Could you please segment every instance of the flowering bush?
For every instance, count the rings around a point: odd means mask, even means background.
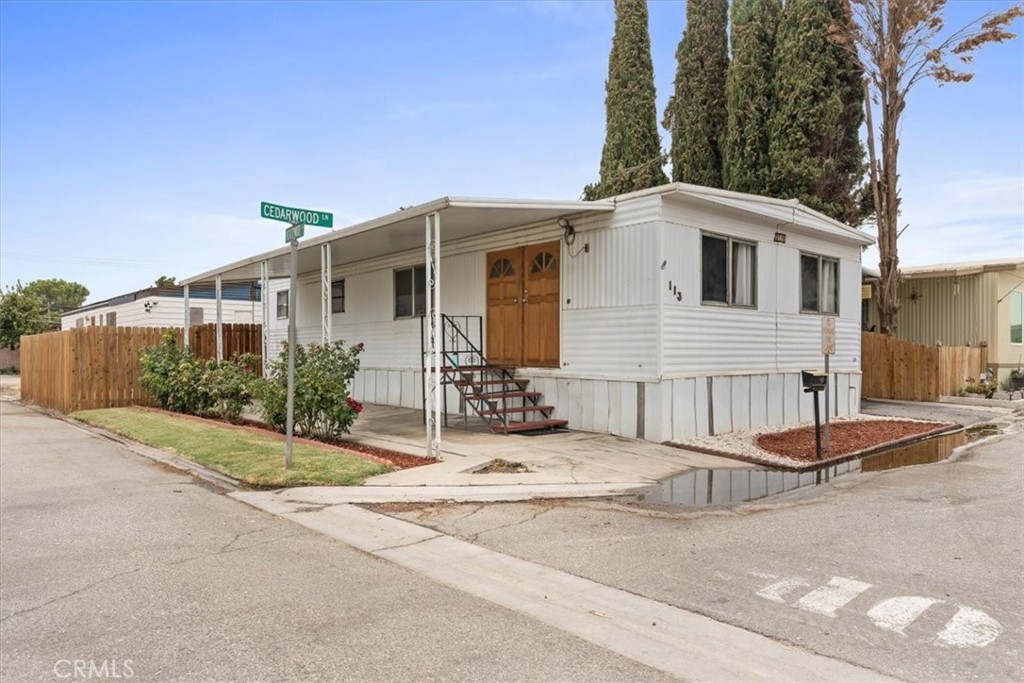
[[[261,358],[255,354],[243,354],[230,361],[210,364],[208,379],[209,389],[214,404],[210,412],[226,419],[235,424],[241,422],[242,413],[257,394],[260,379],[254,371]]]
[[[175,332],[167,331],[160,345],[144,349],[139,356],[142,369],[141,384],[160,407],[177,412],[206,416],[221,416],[235,423],[240,422],[242,412],[251,401],[259,382],[252,369],[259,361],[259,357],[252,354],[245,354],[231,361],[218,362],[195,357],[190,350],[178,347]]]
[[[189,349],[183,349],[178,346],[175,331],[167,330],[160,345],[144,349],[139,356],[142,369],[141,384],[159,406],[169,410],[191,414],[204,414],[212,408],[214,402],[209,385],[210,361],[195,357]]]
[[[347,347],[344,341],[339,340],[325,345],[320,344],[300,345],[295,348],[295,398],[294,413],[295,431],[309,437],[326,441],[334,440],[347,433],[362,408],[361,404],[348,395],[352,378],[359,367],[358,355],[365,349],[362,343]],[[285,430],[288,354],[286,344],[278,359],[269,363],[270,377],[261,384],[260,395],[263,418],[266,423],[281,431]]]

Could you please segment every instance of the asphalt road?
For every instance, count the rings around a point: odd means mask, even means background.
[[[1013,433],[978,446],[956,461],[841,477],[829,486],[802,490],[770,504],[747,504],[725,509],[688,511],[604,502],[436,506],[394,514],[484,546],[706,615],[819,653],[911,681],[1024,681],[1024,440],[1018,415]]]
[[[160,469],[111,442],[9,402],[0,402],[0,674],[2,681],[75,680],[75,667],[141,681],[668,681],[664,674],[511,611],[499,608],[196,485],[190,477]]]

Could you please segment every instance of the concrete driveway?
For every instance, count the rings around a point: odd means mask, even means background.
[[[1024,681],[1024,503],[1024,434],[1019,416],[966,409],[963,419],[1000,417],[1014,420],[1009,433],[976,447],[958,460],[838,478],[833,485],[807,488],[767,502],[715,509],[678,509],[598,501],[584,502],[430,506],[385,512],[496,551],[539,563],[730,624],[909,681]],[[889,406],[888,412],[936,411],[936,406]]]

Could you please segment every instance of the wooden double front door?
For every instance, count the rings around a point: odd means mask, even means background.
[[[559,367],[560,241],[546,243],[492,252],[487,255],[487,358],[491,363],[515,366]]]

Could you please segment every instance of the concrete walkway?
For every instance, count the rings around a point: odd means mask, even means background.
[[[443,444],[442,463],[392,472],[372,478],[365,483],[369,487],[488,487],[531,486],[540,491],[565,492],[569,486],[592,485],[600,492],[589,495],[610,495],[605,490],[614,492],[642,487],[693,468],[729,468],[750,466],[738,461],[611,435],[576,431],[558,431],[534,436],[493,434],[472,419],[464,429],[459,418],[453,417],[442,433]],[[354,442],[419,455],[424,454],[424,430],[421,411],[368,404],[348,439]],[[530,471],[521,473],[477,473],[496,459],[523,464]]]

